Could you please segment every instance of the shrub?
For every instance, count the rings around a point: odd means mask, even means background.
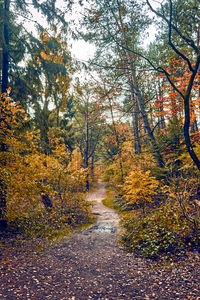
[[[52,135],[50,141],[52,150],[50,155],[41,153],[40,144],[38,137],[40,131],[33,131],[27,130],[28,117],[18,104],[5,95],[1,97],[0,108],[1,127],[0,128],[0,140],[1,144],[0,155],[0,182],[4,189],[2,189],[5,195],[4,206],[0,208],[0,218],[3,214],[6,223],[22,230],[26,230],[26,227],[34,227],[42,228],[52,223],[55,228],[61,226],[61,219],[64,223],[77,224],[88,220],[88,210],[85,205],[83,200],[85,191],[86,171],[82,166],[82,161],[81,154],[75,149],[72,153],[68,150],[62,137],[57,138]],[[48,206],[44,201],[45,197],[49,202]],[[55,216],[54,222],[52,216]]]
[[[122,223],[126,231],[121,238],[121,243],[130,251],[135,251],[139,254],[146,257],[152,258],[156,258],[163,254],[167,257],[172,254],[182,255],[193,248],[193,247],[197,247],[198,243],[193,231],[184,218],[182,218],[181,213],[176,205],[170,203],[159,208],[158,208],[148,215],[142,218],[141,219],[141,215],[130,216],[130,214],[123,219]]]
[[[123,189],[125,199],[127,200],[128,204],[133,205],[131,204],[136,204],[142,207],[143,211],[144,212],[146,204],[150,202],[153,202],[153,195],[154,197],[158,193],[159,183],[155,178],[150,175],[150,171],[143,172],[139,169],[132,171],[125,181]]]

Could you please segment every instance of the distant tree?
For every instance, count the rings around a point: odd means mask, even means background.
[[[94,167],[91,163],[92,159],[94,158],[95,152],[99,143],[102,132],[102,127],[104,119],[102,116],[101,106],[92,94],[88,85],[82,86],[79,84],[77,84],[76,89],[76,97],[74,94],[75,100],[75,107],[74,122],[73,127],[75,131],[75,138],[78,146],[82,155],[83,161],[83,165],[85,169],[89,169],[89,167]],[[89,190],[89,173],[86,182],[86,189]]]

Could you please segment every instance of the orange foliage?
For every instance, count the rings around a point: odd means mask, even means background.
[[[172,87],[168,81],[164,79],[162,86],[158,88],[160,89],[159,96],[154,104],[157,112],[153,112],[156,116],[163,115],[168,119],[179,118],[183,116],[184,112],[184,105],[183,100],[179,93],[175,90]],[[169,58],[169,66],[165,69],[170,75],[171,80],[183,95],[185,93],[188,85],[189,81],[191,75],[188,69],[186,62],[174,55]],[[197,79],[196,79],[191,95],[190,103],[191,113],[191,123],[193,123],[199,114],[199,97],[198,93],[199,85]],[[166,78],[162,73],[157,76],[158,81],[161,78]]]

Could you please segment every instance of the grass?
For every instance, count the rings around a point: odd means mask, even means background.
[[[116,192],[112,189],[110,187],[106,187],[106,197],[103,201],[102,199],[102,203],[107,207],[115,210],[118,210],[114,202],[115,196],[116,196]]]

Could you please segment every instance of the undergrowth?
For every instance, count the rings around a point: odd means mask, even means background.
[[[136,253],[147,258],[156,259],[163,258],[167,259],[172,257],[181,258],[187,256],[193,251],[199,249],[199,237],[195,232],[193,227],[183,215],[182,211],[177,203],[169,200],[167,201],[161,201],[159,205],[156,201],[156,206],[149,206],[145,214],[143,212],[140,206],[128,204],[125,198],[121,195],[117,195],[111,188],[107,188],[107,198],[103,200],[103,204],[113,209],[117,210],[121,218],[121,224],[124,229],[119,242],[127,251]]]
[[[72,205],[58,208],[53,208],[46,210],[42,210],[35,213],[26,217],[24,215],[20,218],[17,218],[13,221],[9,223],[6,232],[2,232],[0,235],[8,237],[14,234],[18,236],[20,235],[29,238],[40,238],[47,241],[58,240],[62,238],[71,234],[75,230],[88,226],[95,221],[95,220],[91,213],[90,208],[90,202],[84,201],[80,204],[76,205]]]
[[[166,259],[173,256],[178,258],[187,255],[189,255],[190,251],[197,250],[199,249],[199,238],[194,231],[193,227],[183,216],[182,212],[176,204],[169,202],[171,203],[165,203],[156,209],[150,210],[144,215],[138,210],[133,210],[125,213],[121,221],[122,225],[125,229],[125,231],[121,237],[120,242],[128,251],[135,252],[142,256],[155,259],[156,258],[163,257]]]

